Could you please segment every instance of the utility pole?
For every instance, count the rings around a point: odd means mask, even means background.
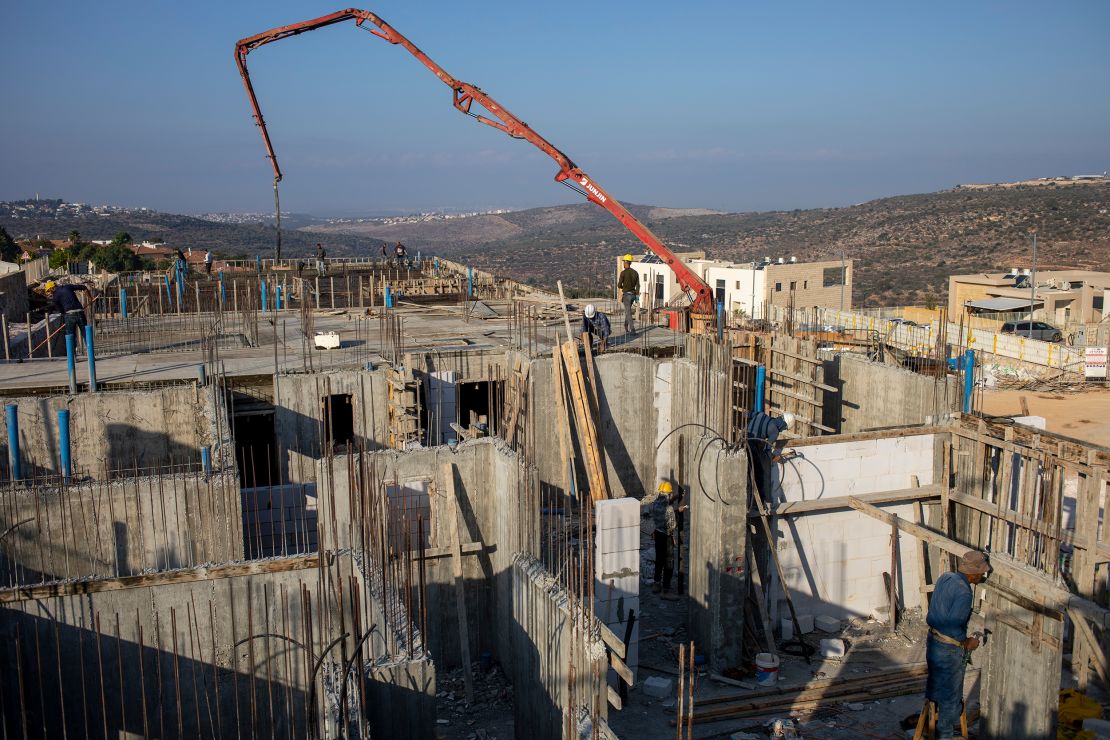
[[[1032,263],[1030,279],[1030,301],[1029,318],[1030,324],[1028,328],[1031,336],[1034,310],[1036,282],[1036,261],[1037,239],[1037,231],[1036,227],[1032,227],[1030,231],[1032,235]]]

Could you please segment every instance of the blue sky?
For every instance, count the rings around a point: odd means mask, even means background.
[[[882,196],[937,190],[958,184],[1110,170],[1110,2],[691,2],[682,5],[644,0],[606,3],[386,2],[370,7],[455,76],[481,87],[567,154],[622,202],[735,211],[841,206]],[[320,2],[11,2],[0,5],[4,58],[0,84],[0,199],[44,196],[182,212],[272,210],[271,173],[232,57],[235,40],[339,9]],[[347,23],[262,47],[249,56],[250,71],[283,168],[282,209],[324,215],[443,209],[519,208],[579,201],[580,197],[554,182],[555,164],[529,145],[467,119],[451,107],[450,91],[409,55]]]

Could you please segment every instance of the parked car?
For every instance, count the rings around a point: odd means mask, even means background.
[[[1036,321],[1023,321],[1019,322],[1005,322],[1000,330],[1002,334],[1016,334],[1024,337],[1046,341],[1059,342],[1064,338],[1060,330],[1044,322]]]
[[[890,323],[894,325],[902,325],[908,327],[919,327],[920,325],[914,321],[903,318],[894,318],[890,319]]]

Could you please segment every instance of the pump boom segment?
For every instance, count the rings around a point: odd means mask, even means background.
[[[252,106],[254,119],[259,128],[273,169],[275,186],[283,177],[248,71],[245,60],[250,51],[269,43],[352,19],[357,26],[393,44],[402,46],[453,91],[453,106],[463,113],[514,138],[524,139],[541,150],[557,163],[559,170],[554,179],[575,189],[591,201],[607,210],[674,271],[680,287],[692,298],[691,312],[711,321],[713,314],[713,297],[710,287],[677,258],[648,228],[558,149],[478,87],[454,78],[403,35],[375,14],[364,10],[349,8],[310,20],[277,28],[240,40],[235,49],[236,62]],[[481,112],[472,111],[476,103]]]

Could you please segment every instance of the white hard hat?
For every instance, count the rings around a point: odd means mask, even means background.
[[[793,427],[795,419],[795,415],[789,412],[785,412],[782,416],[782,418],[786,424],[786,429],[790,429]]]
[[[591,319],[595,316],[596,312],[596,307],[592,304],[588,304],[585,308],[584,312],[586,317]]]

